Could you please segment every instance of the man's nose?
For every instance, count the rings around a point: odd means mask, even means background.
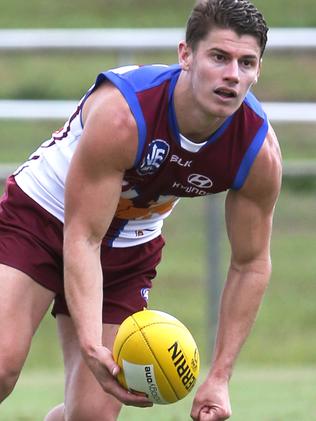
[[[239,64],[237,60],[232,60],[227,63],[224,74],[224,79],[236,83],[238,83],[240,79],[240,71]]]

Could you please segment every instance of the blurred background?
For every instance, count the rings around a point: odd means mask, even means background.
[[[316,179],[316,121],[293,121],[277,121],[273,124],[278,136],[286,166],[295,170],[285,172],[282,191],[276,211],[272,245],[273,275],[254,329],[241,354],[231,384],[232,403],[235,421],[281,421],[289,419],[310,420],[315,419],[316,337],[315,331],[316,309],[316,222]],[[214,219],[210,209],[215,204],[209,199],[182,200],[165,225],[164,231],[167,243],[151,297],[150,307],[169,312],[184,322],[196,338],[201,354],[204,376],[211,356],[211,346],[214,334],[214,304],[217,292],[211,288],[212,270],[209,265],[212,241],[209,237],[209,221]],[[144,63],[173,63],[177,61],[176,48],[172,52],[152,50],[119,56],[115,51],[91,50],[50,51],[46,50],[0,50],[0,100],[79,100],[91,85],[99,72],[119,64]],[[85,1],[55,0],[50,2],[43,0],[0,0],[0,29],[61,28],[183,28],[194,3],[190,0],[160,0],[156,2],[141,0],[95,0]],[[62,360],[59,348],[54,319],[48,315],[37,333],[24,371],[13,395],[0,406],[0,421],[41,421],[48,409],[63,400],[63,383]],[[316,50],[297,48],[287,51],[267,51],[263,63],[262,74],[254,92],[262,102],[316,103]],[[0,170],[22,162],[44,140],[65,122],[63,118],[49,119],[8,118],[0,118]],[[302,0],[298,3],[294,0],[254,0],[254,4],[262,11],[270,28],[316,28],[316,4],[314,0]],[[124,408],[120,420],[140,420],[145,419],[171,421],[188,420],[193,395],[174,405],[146,410]],[[229,250],[223,218],[223,195],[216,202],[215,209],[221,216],[216,219],[215,235],[219,248],[215,247],[220,283],[224,282],[229,259]]]

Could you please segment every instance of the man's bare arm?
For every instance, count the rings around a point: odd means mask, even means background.
[[[113,218],[120,196],[123,176],[126,169],[131,168],[135,159],[137,147],[137,127],[126,102],[118,91],[110,85],[103,85],[86,102],[83,113],[84,128],[82,137],[72,160],[66,183],[65,198],[64,259],[65,292],[68,306],[76,329],[84,358],[103,388],[125,403],[143,406],[148,404],[144,398],[129,394],[118,385],[112,376],[118,369],[111,356],[111,352],[102,346],[102,314],[103,282],[100,258],[100,248],[102,240]]]
[[[206,382],[202,385],[197,394],[193,407],[192,413],[193,419],[200,420],[199,413],[205,411],[205,420],[223,420],[230,416],[230,407],[228,391],[228,383],[237,357],[252,328],[270,277],[271,270],[270,245],[274,207],[279,194],[281,181],[281,157],[274,132],[271,127],[263,147],[252,168],[244,187],[239,191],[230,191],[227,196],[226,203],[226,219],[227,231],[231,247],[231,260],[226,283],[222,295],[217,334],[212,363]]]

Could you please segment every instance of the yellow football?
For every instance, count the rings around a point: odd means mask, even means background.
[[[118,378],[119,383],[128,390],[145,393],[152,402],[158,404],[168,404],[173,403],[183,398],[193,389],[199,373],[200,363],[198,348],[189,330],[176,318],[164,312],[153,310],[142,310],[128,317],[121,325],[116,336],[113,349],[113,357],[121,369]]]

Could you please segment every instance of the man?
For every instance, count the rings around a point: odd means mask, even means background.
[[[119,370],[112,357],[111,350],[118,326],[124,318],[147,305],[142,291],[150,288],[163,246],[161,231],[163,219],[170,214],[180,196],[202,196],[227,190],[226,207],[227,232],[231,245],[231,260],[221,302],[217,337],[211,367],[193,402],[191,417],[195,420],[225,420],[231,415],[228,386],[236,358],[252,327],[270,276],[271,266],[269,251],[273,212],[280,188],[281,162],[277,139],[259,103],[249,90],[259,77],[262,55],[265,49],[267,28],[262,16],[248,0],[207,0],[196,5],[188,21],[186,39],[179,44],[179,66],[131,66],[102,73],[63,128],[37,150],[8,181],[6,193],[2,199],[0,234],[1,290],[0,392],[2,400],[12,391],[28,352],[32,336],[52,301],[63,349],[66,377],[65,402],[47,414],[46,421],[116,420],[122,404],[144,407],[152,405],[146,397],[128,392],[119,386],[115,378]]]

